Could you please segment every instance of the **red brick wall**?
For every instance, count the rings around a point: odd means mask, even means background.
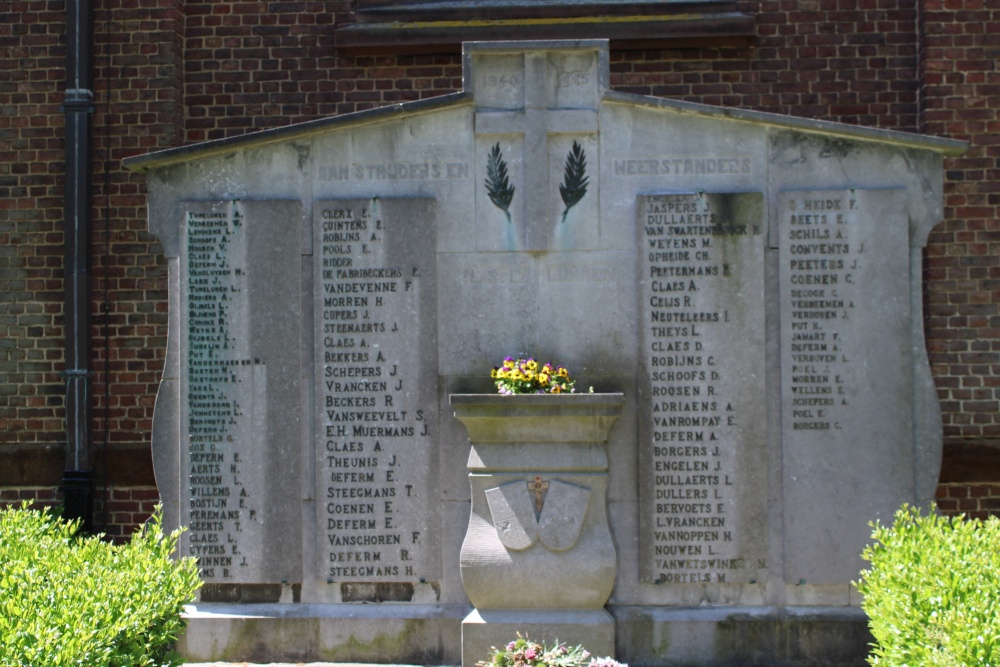
[[[46,487],[33,486],[26,488],[9,487],[0,489],[0,507],[15,506],[19,507],[26,502],[31,508],[53,507],[58,506],[60,502],[59,488],[54,486]]]
[[[144,486],[140,487],[113,486],[106,488],[99,488],[94,501],[94,530],[105,534],[108,538],[119,542],[124,541],[150,518],[159,502],[159,495],[155,487]],[[20,507],[26,501],[31,508],[58,507],[61,502],[61,495],[58,486],[33,486],[24,488],[10,487],[0,489],[0,507],[16,506]]]
[[[351,19],[345,12],[348,2],[322,1],[259,2],[249,1],[220,3],[214,0],[188,0],[186,4],[186,38],[185,101],[187,116],[185,140],[191,142],[233,136],[252,131],[372,108],[381,105],[441,95],[461,88],[461,64],[459,56],[342,57],[335,52],[332,33],[333,24]]]
[[[350,56],[335,52],[332,26],[351,20],[350,1],[97,0],[95,8],[93,294],[93,437],[99,482],[97,523],[117,535],[142,522],[156,494],[148,456],[152,409],[166,344],[166,269],[157,240],[146,233],[144,178],[119,167],[123,156],[442,94],[461,88],[461,61],[457,55]],[[762,0],[738,2],[740,10],[757,17],[757,39],[748,47],[612,51],[612,86],[623,91],[966,139],[973,145],[967,155],[948,161],[945,221],[934,231],[927,253],[927,339],[942,402],[948,455],[939,496],[944,510],[999,512],[1000,406],[996,393],[1000,324],[999,139],[1000,84],[993,64],[1000,59],[1000,0]],[[27,496],[53,500],[63,468],[62,301],[62,196],[64,3],[38,0],[9,0],[0,9],[0,326],[0,502]]]
[[[64,119],[58,110],[64,98],[64,12],[61,2],[21,1],[0,5],[0,504],[29,501],[45,505],[57,504],[63,462],[64,386],[58,372],[63,369],[63,159]]]
[[[924,22],[921,131],[966,140],[971,144],[966,155],[946,161],[945,220],[932,234],[926,260],[927,343],[943,409],[946,462],[938,491],[941,508],[980,516],[1000,512],[1000,486],[988,483],[1000,481],[1000,262],[1000,76],[995,65],[1000,58],[1000,3],[995,0],[925,0]]]
[[[915,130],[917,126],[917,37],[914,31],[918,14],[909,1],[781,0],[739,3],[741,10],[757,16],[757,37],[752,48],[631,52],[613,53],[612,85],[622,91],[891,129]]]
[[[166,266],[158,240],[146,231],[145,179],[120,168],[122,157],[179,145],[183,135],[183,47],[184,19],[183,0],[100,0],[94,12],[94,190],[92,312],[93,440],[99,450],[94,461],[99,483],[95,495],[95,525],[111,536],[125,535],[148,518],[158,498],[152,473],[149,445],[154,400],[164,362],[167,331]]]
[[[95,3],[93,151],[92,292],[91,317],[93,419],[92,426],[93,457],[98,485],[95,495],[95,527],[117,536],[128,532],[147,518],[157,497],[150,464],[149,443],[153,401],[162,368],[166,338],[165,264],[157,240],[146,232],[144,180],[119,168],[123,156],[179,144],[183,127],[182,88],[183,13],[180,0],[105,0]],[[60,109],[65,94],[66,18],[64,2],[13,0],[0,7],[0,209],[0,504],[28,499],[49,505],[58,500],[65,455],[64,385],[59,373],[64,369],[63,254],[64,117]]]
[[[1000,483],[962,483],[954,482],[939,485],[937,503],[940,510],[947,514],[963,514],[969,517],[985,518],[991,515],[1000,515]]]
[[[11,2],[8,8],[0,9],[0,190],[0,374],[0,446],[42,450],[62,442],[62,397],[64,390],[57,372],[61,369],[62,295],[62,173],[63,121],[58,110],[63,100],[62,79],[56,75],[63,59],[63,10],[42,1]]]

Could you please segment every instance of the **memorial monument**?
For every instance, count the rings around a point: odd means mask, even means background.
[[[871,520],[888,520],[899,504],[931,501],[940,467],[941,421],[922,336],[921,249],[942,212],[942,156],[962,151],[961,142],[626,94],[610,90],[606,42],[528,42],[467,44],[464,92],[130,158],[125,164],[148,174],[150,230],[161,240],[169,269],[169,343],[154,419],[153,457],[168,526],[187,525],[181,552],[199,558],[205,585],[178,648],[193,660],[475,663],[490,642],[508,641],[522,621],[536,638],[599,644],[632,665],[846,665],[864,662],[867,625],[854,589]],[[550,359],[569,367],[581,391],[618,397],[596,436],[568,424],[535,449],[489,444],[521,409],[469,397],[492,392],[489,370],[508,355]],[[509,562],[589,568],[588,578],[565,582],[543,602],[493,576]],[[536,612],[555,600],[566,612],[548,627]],[[608,407],[583,395],[583,416]]]

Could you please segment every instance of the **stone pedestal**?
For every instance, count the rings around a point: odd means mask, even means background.
[[[453,395],[450,400],[456,417],[466,428],[472,446],[468,462],[472,499],[470,522],[461,551],[462,583],[476,610],[463,621],[463,664],[468,667],[485,658],[490,646],[500,646],[521,633],[539,642],[583,643],[593,654],[611,655],[615,646],[613,618],[602,609],[613,588],[617,563],[607,515],[607,437],[624,404],[623,394],[559,395]]]

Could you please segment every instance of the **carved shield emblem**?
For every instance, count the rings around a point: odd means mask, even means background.
[[[540,476],[528,481],[514,481],[485,491],[497,536],[506,548],[514,550],[528,549],[537,539],[550,550],[561,551],[572,547],[579,538],[591,493],[590,489],[557,480],[543,480]]]

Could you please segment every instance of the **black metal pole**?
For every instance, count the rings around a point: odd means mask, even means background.
[[[66,132],[65,161],[65,316],[66,462],[63,478],[65,518],[81,520],[85,530],[92,530],[93,501],[90,438],[91,399],[90,394],[90,252],[91,184],[91,122],[93,94],[91,87],[91,9],[89,0],[67,0],[67,74],[64,107]]]

